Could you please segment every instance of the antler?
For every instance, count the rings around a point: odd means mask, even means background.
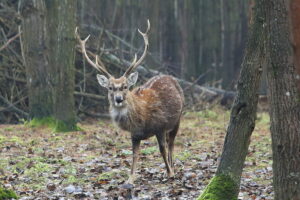
[[[137,56],[135,53],[135,56],[130,66],[126,71],[123,76],[128,76],[130,73],[132,71],[142,62],[145,57],[149,46],[148,37],[148,33],[150,29],[150,23],[148,19],[147,21],[147,29],[145,33],[141,32],[138,28],[138,31],[143,37],[145,45],[143,54],[142,55],[138,61],[135,60],[137,60]]]
[[[106,70],[106,69],[101,61],[99,59],[97,54],[96,56],[96,62],[93,62],[89,57],[87,54],[85,45],[90,36],[89,34],[84,40],[81,40],[79,35],[78,33],[78,29],[76,26],[75,32],[75,36],[78,40],[80,44],[82,52],[84,55],[89,64],[93,66],[94,68],[103,73],[109,77],[113,76]],[[99,61],[101,64],[101,65],[97,62]]]

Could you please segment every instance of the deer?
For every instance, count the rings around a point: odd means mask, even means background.
[[[81,40],[76,27],[75,35],[80,45],[82,53],[89,64],[104,75],[97,74],[96,76],[99,84],[108,90],[109,111],[111,118],[116,125],[123,130],[130,132],[132,145],[132,162],[130,175],[127,183],[133,184],[135,180],[135,175],[136,167],[139,156],[139,150],[141,141],[151,137],[156,136],[160,152],[165,164],[168,177],[174,177],[174,165],[172,157],[174,146],[174,141],[178,131],[184,104],[184,97],[182,89],[176,79],[169,75],[158,75],[151,78],[144,84],[131,90],[129,89],[137,83],[138,76],[138,72],[134,71],[145,58],[149,46],[148,37],[148,33],[150,29],[150,23],[148,19],[146,32],[142,32],[138,29],[144,40],[145,47],[141,56],[137,61],[137,54],[135,54],[133,61],[121,77],[116,78],[109,73],[97,55],[95,57],[95,62],[91,60],[87,53],[85,45],[89,37],[88,35],[85,40]]]

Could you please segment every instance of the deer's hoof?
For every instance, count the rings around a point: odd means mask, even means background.
[[[170,178],[173,178],[175,175],[172,169],[168,174],[169,179]]]

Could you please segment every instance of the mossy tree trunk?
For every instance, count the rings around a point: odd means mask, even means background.
[[[273,0],[266,3],[269,9],[266,11],[267,21],[267,27],[266,36],[268,34],[267,49],[269,53],[268,60],[267,78],[269,94],[271,127],[273,158],[273,182],[275,194],[275,200],[300,200],[300,91],[297,87],[297,81],[299,81],[299,74],[296,70],[299,64],[296,57],[298,55],[299,45],[298,31],[294,28],[300,27],[300,19],[296,16],[300,13],[292,13],[299,11],[300,5],[299,0]],[[295,7],[291,9],[291,4]]]
[[[47,15],[48,21],[48,26],[50,45],[49,57],[52,69],[53,67],[54,101],[53,114],[55,119],[58,120],[57,129],[60,130],[72,130],[76,129],[75,111],[74,104],[74,96],[75,76],[75,41],[74,37],[75,23],[76,18],[75,14],[76,6],[76,1],[72,0],[46,0]]]
[[[46,19],[45,12],[46,10],[44,1],[40,0],[21,0],[19,9],[23,19],[22,22],[22,38],[23,56],[25,59],[26,69],[26,73],[29,97],[29,102],[30,118],[42,118],[49,117],[53,112],[53,102],[52,95],[53,97],[51,70],[49,62],[49,45],[47,41],[48,35],[46,28]]]
[[[255,126],[256,113],[258,98],[258,92],[264,61],[265,52],[264,49],[264,40],[263,36],[265,19],[263,5],[263,0],[256,0],[256,4],[254,12],[254,20],[250,28],[250,33],[247,44],[239,80],[238,83],[237,94],[231,112],[230,122],[227,131],[220,163],[215,176],[207,187],[204,192],[199,198],[201,200],[205,199],[222,200],[226,199],[227,200],[237,199],[242,171],[250,142],[250,137]]]

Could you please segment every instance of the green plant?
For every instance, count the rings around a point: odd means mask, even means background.
[[[155,146],[151,146],[153,147],[148,147],[144,149],[141,150],[141,153],[145,155],[149,155],[154,153],[158,151],[157,147]]]
[[[71,127],[66,124],[65,122],[55,119],[52,117],[46,117],[44,118],[34,118],[30,121],[25,123],[25,124],[30,126],[31,127],[37,127],[46,126],[53,130],[55,132],[61,132],[78,131],[82,131],[82,129],[76,125]]]
[[[180,159],[178,160],[184,161],[188,160],[192,155],[192,153],[191,152],[186,150],[187,151],[184,151],[176,155],[175,154],[175,158]]]
[[[18,199],[17,195],[12,190],[8,190],[0,187],[0,200],[5,200],[14,199]]]

